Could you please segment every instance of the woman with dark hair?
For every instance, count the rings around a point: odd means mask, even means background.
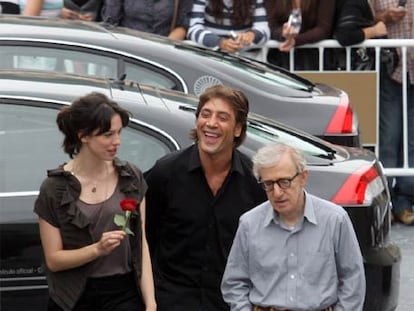
[[[278,49],[270,49],[268,55],[268,62],[289,69],[289,51],[297,46],[316,42],[327,39],[331,36],[335,5],[335,0],[308,0],[304,1],[296,0],[265,0],[266,8],[268,15],[269,26],[271,31],[271,38],[282,43]],[[294,52],[295,56],[295,70],[316,70],[318,67],[319,54],[317,49],[299,49]],[[294,9],[301,11],[301,23],[299,32],[293,28],[299,28],[298,25],[291,25],[289,22],[289,17]]]
[[[140,170],[136,166],[115,157],[120,146],[120,136],[122,129],[129,123],[129,113],[101,93],[92,93],[75,100],[72,105],[64,108],[58,113],[56,121],[59,129],[64,135],[62,147],[72,160],[48,172],[48,176],[43,182],[33,211],[39,215],[39,227],[46,265],[46,272],[50,295],[48,310],[127,311],[156,310],[153,277],[145,231],[145,194],[147,187]]]
[[[266,17],[266,10],[264,6],[263,0],[198,0],[194,2],[190,17],[190,24],[188,32],[188,38],[199,44],[216,50],[220,49],[227,52],[242,52],[251,50],[266,43],[270,36],[269,30]]]

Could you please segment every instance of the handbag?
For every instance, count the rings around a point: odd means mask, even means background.
[[[372,71],[376,70],[375,53],[375,49],[371,48],[360,47],[360,48],[351,50],[351,66],[352,70],[361,71]],[[380,53],[380,70],[390,76],[395,70],[398,65],[399,61],[399,56],[396,48],[390,48],[381,48]]]
[[[351,49],[351,66],[352,70],[361,71],[373,71],[376,69],[375,56],[375,48],[369,48],[361,47]],[[381,48],[380,53],[380,70],[390,75],[394,72],[399,62],[399,56],[396,48],[390,48]],[[340,18],[337,23],[337,27],[341,27],[346,28],[352,26],[356,26],[361,29],[372,26],[376,23],[373,19],[365,18],[361,16],[353,15],[347,15]],[[387,37],[381,37],[381,39],[385,39]]]

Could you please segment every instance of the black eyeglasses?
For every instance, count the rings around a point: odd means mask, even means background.
[[[283,178],[275,180],[267,180],[259,181],[259,183],[266,192],[269,192],[274,190],[274,184],[277,184],[279,187],[280,188],[284,190],[289,189],[291,186],[292,181],[301,173],[299,172],[297,172],[293,177],[289,178]]]

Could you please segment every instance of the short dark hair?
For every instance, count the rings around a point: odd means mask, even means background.
[[[235,89],[222,85],[216,85],[206,89],[200,96],[198,106],[196,112],[197,119],[201,110],[208,101],[215,98],[220,98],[231,105],[235,113],[236,119],[236,123],[242,125],[242,130],[240,136],[234,138],[234,147],[236,148],[240,146],[246,138],[247,122],[247,118],[249,110],[249,103],[247,98],[243,92],[239,90]],[[195,141],[199,141],[198,140],[196,129],[192,129],[190,133],[191,138]]]
[[[84,96],[75,99],[70,106],[64,107],[58,114],[56,120],[59,129],[64,135],[62,146],[65,152],[72,158],[78,153],[82,145],[80,137],[90,135],[97,131],[97,135],[107,132],[111,126],[111,120],[114,115],[120,115],[123,127],[127,126],[129,122],[130,113],[126,110],[122,108],[114,101],[110,99],[104,94],[96,92],[92,92]]]

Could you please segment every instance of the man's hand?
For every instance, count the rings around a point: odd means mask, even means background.
[[[384,13],[385,17],[385,23],[396,23],[400,21],[404,18],[407,13],[407,9],[406,8],[398,7],[391,7],[387,9],[388,10]]]

